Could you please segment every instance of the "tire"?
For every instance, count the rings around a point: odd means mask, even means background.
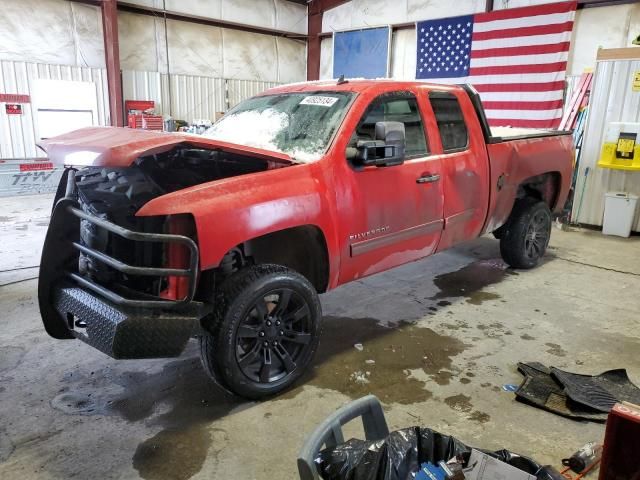
[[[501,255],[505,262],[514,268],[525,269],[530,269],[536,266],[545,253],[548,245],[551,231],[551,213],[546,203],[530,197],[526,197],[517,201],[509,219],[501,233],[500,244]]]
[[[301,275],[284,267],[275,265],[256,265],[235,273],[222,284],[215,298],[214,312],[204,327],[209,333],[200,337],[201,357],[204,368],[211,377],[224,388],[240,396],[252,399],[258,399],[274,395],[288,388],[301,376],[309,365],[318,347],[322,317],[320,301],[314,287]]]

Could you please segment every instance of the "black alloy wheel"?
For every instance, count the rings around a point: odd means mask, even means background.
[[[215,304],[212,316],[204,322],[203,326],[208,333],[200,338],[202,362],[206,370],[217,383],[234,393],[252,399],[258,399],[275,394],[287,388],[301,376],[309,365],[318,347],[322,316],[320,304],[316,291],[306,278],[296,272],[278,265],[256,265],[236,273],[224,281],[214,300]]]
[[[531,260],[537,260],[545,253],[550,235],[550,225],[548,213],[541,209],[536,212],[532,217],[529,223],[525,237],[525,255]]]
[[[529,269],[536,266],[545,253],[549,242],[551,231],[551,213],[547,204],[535,198],[525,197],[517,201],[507,222],[500,229],[500,251],[505,262],[514,268]]]
[[[305,355],[310,347],[312,336],[312,321],[310,308],[300,295],[287,287],[278,290],[274,290],[259,298],[239,326],[236,335],[236,359],[241,370],[247,377],[256,382],[267,383],[278,381],[298,368],[298,363]]]

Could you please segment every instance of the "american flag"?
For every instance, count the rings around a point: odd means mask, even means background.
[[[490,125],[535,128],[557,128],[561,119],[567,62],[577,1],[567,1],[558,3],[502,10],[486,13],[417,22],[417,49],[416,78],[433,80],[439,83],[472,83],[480,94]]]

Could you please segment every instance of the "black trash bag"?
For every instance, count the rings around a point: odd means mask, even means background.
[[[446,461],[460,454],[466,463],[473,449],[453,437],[439,433],[428,428],[412,427],[390,433],[385,439],[377,441],[368,441],[352,439],[338,446],[322,450],[316,460],[319,474],[325,480],[413,480],[413,475],[418,471],[421,464],[428,461],[434,464],[440,461]],[[477,449],[534,476],[543,467],[534,461],[506,450],[491,452]]]

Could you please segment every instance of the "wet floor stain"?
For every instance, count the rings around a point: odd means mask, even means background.
[[[490,415],[484,412],[478,411],[473,411],[468,418],[470,420],[483,424],[489,422],[491,418]]]
[[[227,414],[244,401],[225,393],[213,383],[203,370],[197,357],[169,363],[158,374],[146,374],[132,371],[123,382],[127,394],[112,401],[110,408],[130,420],[141,420],[151,415],[160,404],[169,404],[169,410],[147,423],[161,426],[163,430],[139,445],[133,457],[133,465],[142,478],[149,480],[186,480],[201,470],[205,460],[216,461],[218,453],[225,448],[228,438],[225,431],[208,428],[210,423]],[[170,470],[166,465],[173,465]]]
[[[502,298],[498,294],[490,292],[479,291],[475,292],[468,296],[466,302],[475,305],[480,305],[487,301],[499,299]]]
[[[133,466],[143,479],[182,480],[187,480],[200,471],[205,460],[213,455],[210,449],[211,444],[226,444],[228,440],[228,435],[226,431],[219,429],[205,429],[192,426],[184,429],[166,429],[139,445],[133,457]],[[217,456],[219,450],[213,453]]]
[[[461,394],[447,397],[443,401],[453,410],[461,413],[468,414],[466,419],[479,423],[487,423],[491,418],[489,414],[478,410],[474,410],[471,401],[471,397]]]
[[[461,394],[456,395],[448,397],[443,400],[451,409],[461,412],[470,412],[473,408],[471,401],[471,397]]]
[[[454,376],[454,372],[446,371],[447,370],[442,370],[435,374],[430,377],[439,385],[448,385],[453,377]]]
[[[17,217],[7,216],[0,216],[0,223],[6,223],[11,221]]]
[[[470,328],[468,324],[463,320],[459,319],[455,319],[455,323],[444,323],[440,324],[441,326],[442,327],[448,330],[454,330],[452,331],[461,330],[466,330]]]
[[[354,399],[373,393],[386,403],[412,404],[427,400],[433,396],[426,382],[413,376],[411,370],[421,370],[437,383],[443,384],[450,379],[454,357],[464,351],[466,345],[456,338],[439,334],[428,328],[421,328],[407,322],[387,327],[380,324],[378,320],[371,318],[357,318],[325,317],[322,337],[312,370],[302,382],[340,392]],[[287,395],[296,395],[301,390],[299,386]],[[363,349],[355,348],[354,344],[361,344]]]
[[[248,402],[226,393],[214,384],[204,371],[198,358],[190,357],[165,364],[159,371],[131,371],[114,375],[109,368],[89,374],[71,373],[64,378],[66,385],[50,404],[65,413],[80,415],[118,415],[131,422],[145,421],[146,426],[160,428],[158,433],[139,444],[132,458],[133,466],[142,478],[149,480],[187,480],[200,471],[205,461],[216,463],[219,452],[226,448],[228,437],[224,430],[211,428],[210,423],[228,414],[232,410]],[[113,390],[122,390],[118,394]]]
[[[549,349],[545,351],[552,355],[560,357],[565,357],[568,353],[563,349],[561,345],[553,343],[545,343],[545,345],[550,348]]]
[[[508,336],[513,334],[510,330],[506,329],[506,328],[502,323],[498,322],[494,322],[489,324],[483,324],[481,323],[477,325],[477,328],[483,333],[486,338],[496,339],[500,339],[504,336]]]
[[[500,282],[508,275],[517,275],[517,273],[507,268],[506,264],[499,260],[492,259],[474,262],[456,271],[440,274],[434,278],[434,284],[441,290],[434,296],[430,298],[433,300],[439,300],[445,298],[463,297],[466,298],[466,302],[475,305],[480,305],[486,301],[501,299],[499,294],[483,291],[484,287]]]

